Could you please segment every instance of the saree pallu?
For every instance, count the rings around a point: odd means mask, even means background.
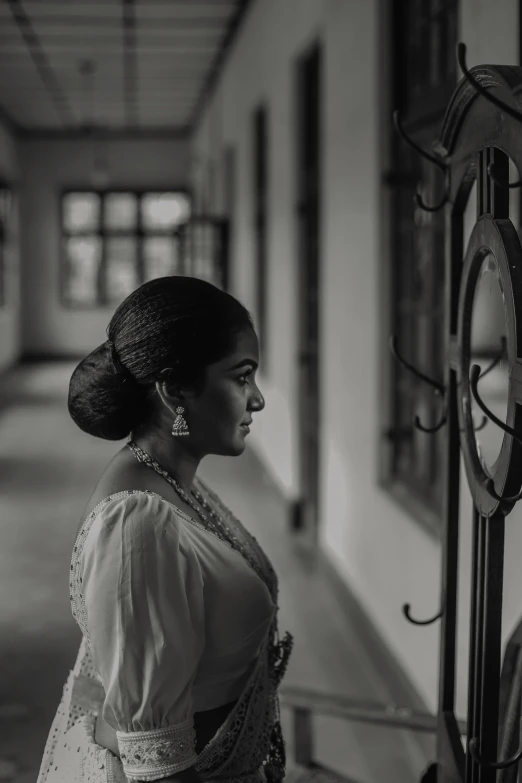
[[[292,636],[287,633],[282,641],[276,640],[277,628],[273,625],[260,652],[257,663],[236,704],[216,733],[198,755],[195,768],[202,779],[232,783],[267,783],[283,780],[285,772],[285,750],[280,726],[277,688],[283,676],[292,646]],[[130,779],[125,775],[121,759],[110,750],[96,743],[94,735],[97,716],[103,704],[104,691],[94,667],[91,653],[87,641],[83,638],[75,665],[68,678],[46,744],[37,783],[126,783]]]

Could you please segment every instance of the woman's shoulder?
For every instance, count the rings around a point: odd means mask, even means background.
[[[106,541],[109,537],[120,536],[124,528],[127,535],[142,537],[159,536],[179,539],[183,537],[183,513],[158,493],[152,490],[131,488],[113,492],[100,499],[82,518],[77,535],[89,536],[91,540],[100,538]]]
[[[137,507],[141,508],[161,503],[171,504],[174,509],[176,497],[171,488],[166,484],[165,480],[131,458],[125,448],[117,453],[106,467],[83,510],[80,524],[94,513],[103,512],[107,513],[114,508],[115,502],[130,508]]]

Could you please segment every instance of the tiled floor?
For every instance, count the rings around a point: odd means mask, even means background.
[[[85,501],[103,466],[121,445],[102,441],[82,434],[69,419],[66,408],[67,383],[72,368],[64,363],[20,368],[9,382],[8,402],[0,411],[0,759],[17,763],[18,771],[12,778],[0,760],[0,780],[28,783],[35,782],[42,751],[66,675],[76,656],[80,634],[70,615],[68,592],[68,565],[74,537]],[[237,459],[210,457],[200,466],[201,474],[265,547],[280,577],[280,628],[292,631],[296,643],[284,683],[362,698],[385,701],[390,696],[360,639],[356,627],[351,627],[323,580],[298,553],[287,528],[285,507],[249,448]],[[413,783],[418,780],[427,758],[409,733],[365,725],[349,725],[335,718],[316,719],[316,757],[359,783]],[[283,711],[283,726],[291,758],[292,744],[290,715]],[[12,705],[27,709],[27,716],[19,719],[3,715]]]

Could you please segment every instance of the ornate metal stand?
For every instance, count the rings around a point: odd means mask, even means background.
[[[505,518],[522,495],[522,251],[517,232],[509,218],[509,194],[521,181],[508,182],[509,158],[522,174],[522,68],[486,65],[467,70],[464,44],[458,44],[458,61],[464,76],[450,102],[432,155],[416,149],[444,171],[446,190],[442,202],[428,210],[446,209],[446,360],[444,385],[423,377],[444,400],[444,414],[435,429],[419,428],[431,434],[446,424],[446,466],[440,613],[423,624],[441,619],[439,702],[437,725],[437,759],[422,778],[443,783],[486,783],[515,780],[522,751],[518,746],[522,660],[520,649],[505,662],[501,689],[501,630]],[[455,693],[460,474],[461,449],[473,503],[473,533],[467,740],[465,751],[455,712]],[[506,333],[492,362],[485,370],[473,364],[471,339],[473,304],[485,263],[495,275],[503,303]],[[507,363],[509,383],[505,421],[494,415],[480,397],[479,382],[501,359]],[[476,432],[486,424],[504,430],[501,447],[493,465],[486,465],[477,445]],[[477,218],[466,251],[463,246],[463,216],[474,181],[477,187]],[[472,404],[481,409],[487,419],[477,426],[472,417]],[[405,364],[394,342],[391,347],[397,359]],[[396,116],[397,130],[408,140]]]
[[[422,715],[295,689],[283,688],[283,703],[293,708],[296,760],[319,775],[316,780],[340,779],[313,760],[312,715],[335,714],[346,719],[420,731],[437,732],[437,758],[422,775],[422,783],[515,783],[522,754],[520,739],[522,676],[522,620],[509,641],[501,670],[501,631],[505,518],[522,497],[522,250],[516,230],[509,218],[509,193],[522,184],[522,68],[501,66],[466,67],[464,44],[458,44],[458,61],[464,76],[449,103],[433,153],[427,153],[406,136],[398,116],[393,117],[399,134],[418,152],[444,172],[445,195],[437,204],[426,204],[417,192],[416,205],[429,212],[446,210],[446,315],[445,328],[446,358],[443,384],[421,373],[402,356],[394,336],[389,345],[396,359],[431,387],[442,402],[440,421],[433,427],[423,426],[417,416],[414,426],[429,438],[442,429],[445,437],[445,490],[442,538],[441,603],[438,613],[425,620],[412,617],[408,603],[402,608],[407,620],[421,627],[441,620],[439,702],[437,716]],[[455,693],[460,480],[461,451],[473,502],[472,571],[470,625],[468,711],[466,727],[455,716]],[[502,333],[488,347],[487,356],[477,355],[472,338],[476,294],[486,274],[494,283],[502,316]],[[505,417],[495,416],[483,399],[479,386],[490,372],[506,367]],[[488,463],[479,447],[476,434],[487,426],[487,434],[498,428],[502,438],[493,458]],[[464,249],[464,214],[474,182],[477,188],[477,216],[468,247]],[[516,181],[508,181],[510,158],[520,174]],[[481,421],[473,417],[473,405],[483,414]],[[487,359],[485,367],[474,363],[474,358]],[[488,327],[488,308],[483,319]]]

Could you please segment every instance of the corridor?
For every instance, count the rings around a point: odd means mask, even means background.
[[[95,439],[80,432],[69,418],[65,403],[72,365],[63,362],[21,365],[3,379],[0,418],[0,661],[0,779],[17,783],[34,783],[47,734],[69,669],[73,666],[81,635],[70,613],[68,593],[68,568],[73,541],[84,503],[103,466],[121,445]],[[382,667],[383,652],[368,646],[353,606],[342,605],[319,567],[314,567],[289,534],[284,502],[263,471],[251,448],[233,461],[209,456],[202,466],[201,474],[264,546],[280,578],[280,628],[294,634],[295,647],[283,685],[299,685],[322,692],[386,703],[399,703],[405,692],[400,682],[389,681]],[[431,740],[421,742],[407,732],[344,722],[334,718],[316,718],[316,758],[357,783],[415,783],[432,752]],[[290,712],[284,708],[282,717],[288,752],[292,757],[292,726]],[[17,708],[27,708],[27,715],[17,720],[1,718]],[[8,762],[16,762],[17,770],[13,777]]]
[[[36,783],[45,742],[80,641],[69,600],[70,556],[83,508],[105,466],[145,413],[147,386],[162,377],[179,383],[228,356],[234,328],[236,357],[226,369],[224,411],[250,430],[242,456],[223,458],[211,431],[221,431],[221,408],[195,406],[208,447],[199,472],[264,547],[279,577],[279,631],[293,633],[294,648],[280,694],[289,770],[294,757],[341,774],[345,783],[419,783],[475,780],[477,769],[517,749],[519,736],[507,736],[522,716],[522,626],[520,602],[522,591],[522,452],[515,445],[522,410],[518,388],[522,382],[522,198],[522,0],[425,0],[7,0],[0,0],[0,783]],[[227,763],[244,773],[243,756],[275,759],[280,738],[268,706],[259,733],[250,730],[258,704],[254,698],[248,715],[233,727],[252,744],[237,741]],[[77,397],[80,414],[93,418],[82,433],[67,413],[68,384],[75,365],[90,356]],[[193,451],[159,441],[177,480],[192,464]],[[190,437],[186,398],[174,395],[168,426]],[[154,733],[137,763],[146,765],[157,749]],[[228,600],[206,618],[233,617]],[[165,770],[165,757],[153,758],[151,777]],[[143,743],[133,727],[119,743]],[[264,705],[273,705],[271,688],[264,687]],[[268,655],[274,683],[278,656]]]

